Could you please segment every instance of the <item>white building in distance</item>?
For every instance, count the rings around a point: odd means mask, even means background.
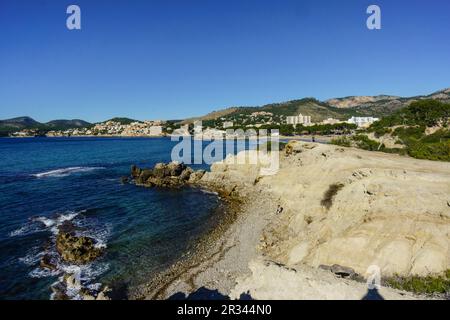
[[[151,126],[150,129],[150,136],[161,136],[163,133],[163,127],[161,126]]]
[[[225,129],[230,128],[234,126],[234,123],[231,121],[227,121],[223,123],[223,128]]]
[[[311,120],[311,116],[304,116],[301,114],[297,115],[299,116],[290,116],[286,117],[286,120],[287,124],[296,125],[300,124],[303,125],[309,125],[312,123]]]
[[[368,127],[373,123],[380,120],[378,119],[380,118],[368,117],[353,117],[347,121],[350,124],[355,124],[359,127]]]
[[[346,121],[342,121],[337,119],[331,118],[329,118],[327,119],[323,121],[322,120],[322,124],[326,124],[324,125],[329,124],[329,125],[338,124]]]

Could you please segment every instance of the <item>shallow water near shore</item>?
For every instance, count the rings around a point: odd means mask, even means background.
[[[171,265],[188,252],[198,238],[212,227],[216,221],[214,214],[222,204],[217,195],[194,188],[185,188],[178,190],[149,189],[136,187],[132,184],[121,184],[119,177],[129,175],[132,163],[145,168],[160,162],[169,162],[172,148],[176,143],[166,138],[155,139],[135,138],[55,138],[9,139],[0,139],[0,199],[1,203],[0,224],[0,299],[49,299],[51,294],[50,286],[65,272],[77,271],[86,286],[95,287],[100,284],[111,286],[123,295],[132,287],[147,281],[151,276]],[[55,272],[39,268],[40,260],[49,244],[54,241],[57,227],[66,221],[71,221],[83,230],[84,234],[97,239],[97,245],[105,248],[105,254],[93,263],[80,267],[62,263]],[[208,169],[207,165],[196,165],[194,169]]]

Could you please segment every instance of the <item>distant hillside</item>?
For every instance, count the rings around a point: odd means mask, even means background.
[[[71,120],[54,120],[46,123],[47,126],[51,128],[77,128],[90,127],[92,124],[83,120],[75,119]]]
[[[76,128],[89,127],[93,125],[88,122],[79,119],[69,120],[55,120],[45,123],[41,123],[29,117],[24,116],[5,120],[0,120],[0,136],[6,136],[10,133],[18,131],[25,129],[36,129],[44,132],[51,130],[66,130],[72,128]]]
[[[239,113],[248,114],[256,112],[269,112],[275,115],[282,116],[289,116],[296,115],[300,113],[311,116],[313,122],[318,122],[330,117],[333,117],[339,119],[346,119],[355,113],[350,110],[342,110],[338,108],[332,107],[327,104],[313,98],[304,98],[306,99],[296,100],[280,103],[276,103],[254,108],[242,108],[234,113]]]
[[[366,130],[355,136],[347,138],[336,139],[333,143],[348,146],[353,146],[368,150],[390,152],[408,155],[420,159],[424,159],[446,161],[450,161],[450,104],[431,99],[420,99],[411,103],[408,107],[401,109],[373,124]]]
[[[205,116],[186,120],[183,122],[192,122],[195,120],[209,121],[221,119],[225,119],[227,121],[239,121],[239,118],[244,115],[249,115],[256,112],[269,112],[273,114],[276,119],[287,116],[296,115],[300,113],[311,116],[313,122],[321,121],[327,118],[332,117],[343,120],[357,113],[352,110],[347,110],[336,108],[312,98],[307,98],[299,100],[294,100],[281,103],[275,103],[257,107],[233,107],[211,113]]]
[[[352,108],[384,101],[390,101],[395,100],[401,97],[392,96],[380,95],[378,96],[352,96],[348,97],[331,99],[326,101],[325,102],[331,106],[338,108]]]
[[[105,122],[110,121],[117,122],[123,125],[127,125],[134,122],[140,122],[140,121],[124,117],[117,117],[110,119],[105,121]]]
[[[8,127],[12,129],[21,129],[26,128],[32,126],[38,126],[42,125],[42,124],[29,117],[23,116],[25,117],[20,117],[4,120],[0,120],[0,127]]]
[[[267,122],[279,123],[283,122],[286,116],[296,115],[300,113],[311,116],[313,122],[320,122],[328,118],[333,118],[341,120],[346,120],[352,116],[364,116],[385,117],[390,115],[403,108],[407,107],[416,101],[427,100],[433,100],[445,103],[450,103],[450,88],[435,92],[429,95],[424,96],[406,97],[400,97],[387,95],[369,96],[355,96],[331,99],[323,102],[313,98],[308,98],[253,107],[232,107],[214,111],[204,116],[177,121],[172,121],[183,124],[191,123],[198,119],[204,121],[207,125],[211,125],[220,127],[224,121],[233,121],[234,123],[247,125],[252,123],[248,122],[249,115],[256,112],[265,112],[273,114],[273,120],[268,116],[262,116],[253,120],[256,122],[263,120]],[[24,129],[38,129],[43,131],[54,130],[65,130],[71,128],[89,127],[93,125],[85,121],[76,119],[72,120],[56,120],[45,123],[40,123],[29,117],[19,117],[14,119],[0,120],[0,135],[6,135],[11,132],[18,131]],[[117,117],[109,120],[123,124],[128,124],[140,121],[123,117]]]
[[[210,122],[213,120],[224,119],[223,121],[228,121],[239,120],[239,115],[265,111],[270,112],[279,118],[281,116],[291,116],[300,113],[311,116],[313,122],[319,122],[331,117],[336,119],[345,120],[352,116],[365,116],[384,117],[390,115],[396,111],[405,107],[416,101],[431,99],[446,103],[450,102],[450,89],[445,89],[425,96],[407,97],[400,97],[387,95],[369,96],[355,96],[332,99],[322,102],[313,98],[308,98],[254,107],[233,107],[213,112],[204,116],[185,120],[184,123],[192,122],[195,120],[200,120]]]
[[[401,97],[384,95],[374,96],[356,96],[332,99],[326,101],[326,103],[333,107],[345,109],[353,109],[359,114],[380,116],[379,117],[388,115],[398,110],[408,106],[412,103],[416,101],[431,99],[446,103],[450,103],[450,89],[444,89],[428,95],[411,97]]]
[[[232,107],[218,111],[214,111],[204,116],[200,117],[186,119],[181,121],[181,124],[191,123],[198,120],[206,121],[210,120],[214,120],[218,118],[224,117],[235,112],[240,109],[237,107]]]

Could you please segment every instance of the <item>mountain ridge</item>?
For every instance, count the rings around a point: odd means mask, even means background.
[[[402,97],[390,95],[362,96],[351,96],[339,98],[334,98],[323,101],[318,100],[314,98],[306,98],[252,107],[231,107],[217,110],[204,116],[195,117],[185,120],[183,123],[197,121],[209,121],[224,117],[225,121],[231,120],[241,113],[256,112],[265,111],[285,116],[296,115],[300,113],[311,116],[313,121],[319,122],[331,117],[342,120],[352,116],[367,116],[382,117],[387,116],[398,110],[408,106],[415,101],[429,99],[437,100],[443,102],[450,102],[450,88],[446,88],[432,93],[428,95],[421,95],[410,97]],[[216,115],[216,119],[211,119]]]
[[[284,116],[296,115],[300,113],[311,116],[313,121],[318,122],[331,117],[341,120],[344,120],[352,116],[369,116],[382,117],[387,116],[402,108],[409,106],[412,102],[420,100],[429,99],[437,100],[443,102],[450,102],[450,88],[439,90],[427,95],[421,95],[410,97],[402,97],[390,95],[360,96],[350,96],[338,98],[334,98],[323,101],[318,100],[314,98],[306,98],[268,104],[260,106],[235,106],[216,110],[202,116],[185,119],[180,121],[181,124],[190,123],[198,120],[205,121],[213,121],[219,119],[234,120],[241,114],[246,114],[258,112],[268,112],[273,113],[279,116]],[[0,120],[0,133],[7,133],[19,130],[28,129],[57,130],[61,130],[73,128],[88,127],[92,125],[92,123],[79,119],[65,120],[67,119],[54,120],[44,123],[39,122],[28,116],[23,116],[4,120]],[[117,117],[109,120],[122,119],[125,125],[130,122],[139,121],[123,117]]]

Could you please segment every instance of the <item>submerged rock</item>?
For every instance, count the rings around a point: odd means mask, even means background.
[[[51,287],[52,293],[53,291],[52,299],[55,300],[70,300],[70,298],[67,294],[66,292],[67,288],[66,287],[63,283],[59,282],[54,284]]]
[[[82,282],[78,273],[66,273],[61,277],[59,282],[54,283],[51,287],[53,293],[52,298],[54,300],[70,300],[74,299],[89,300],[112,300],[109,296],[112,290],[107,286],[100,286],[98,289],[86,287]]]
[[[111,289],[107,286],[106,285],[103,289],[98,292],[94,292],[86,289],[82,289],[80,292],[80,296],[82,300],[101,300],[105,301],[107,300],[111,300],[111,299],[108,295],[111,291]]]
[[[56,270],[57,268],[57,264],[54,260],[49,254],[45,254],[41,259],[40,262],[40,266],[41,268],[45,268],[51,270]]]

